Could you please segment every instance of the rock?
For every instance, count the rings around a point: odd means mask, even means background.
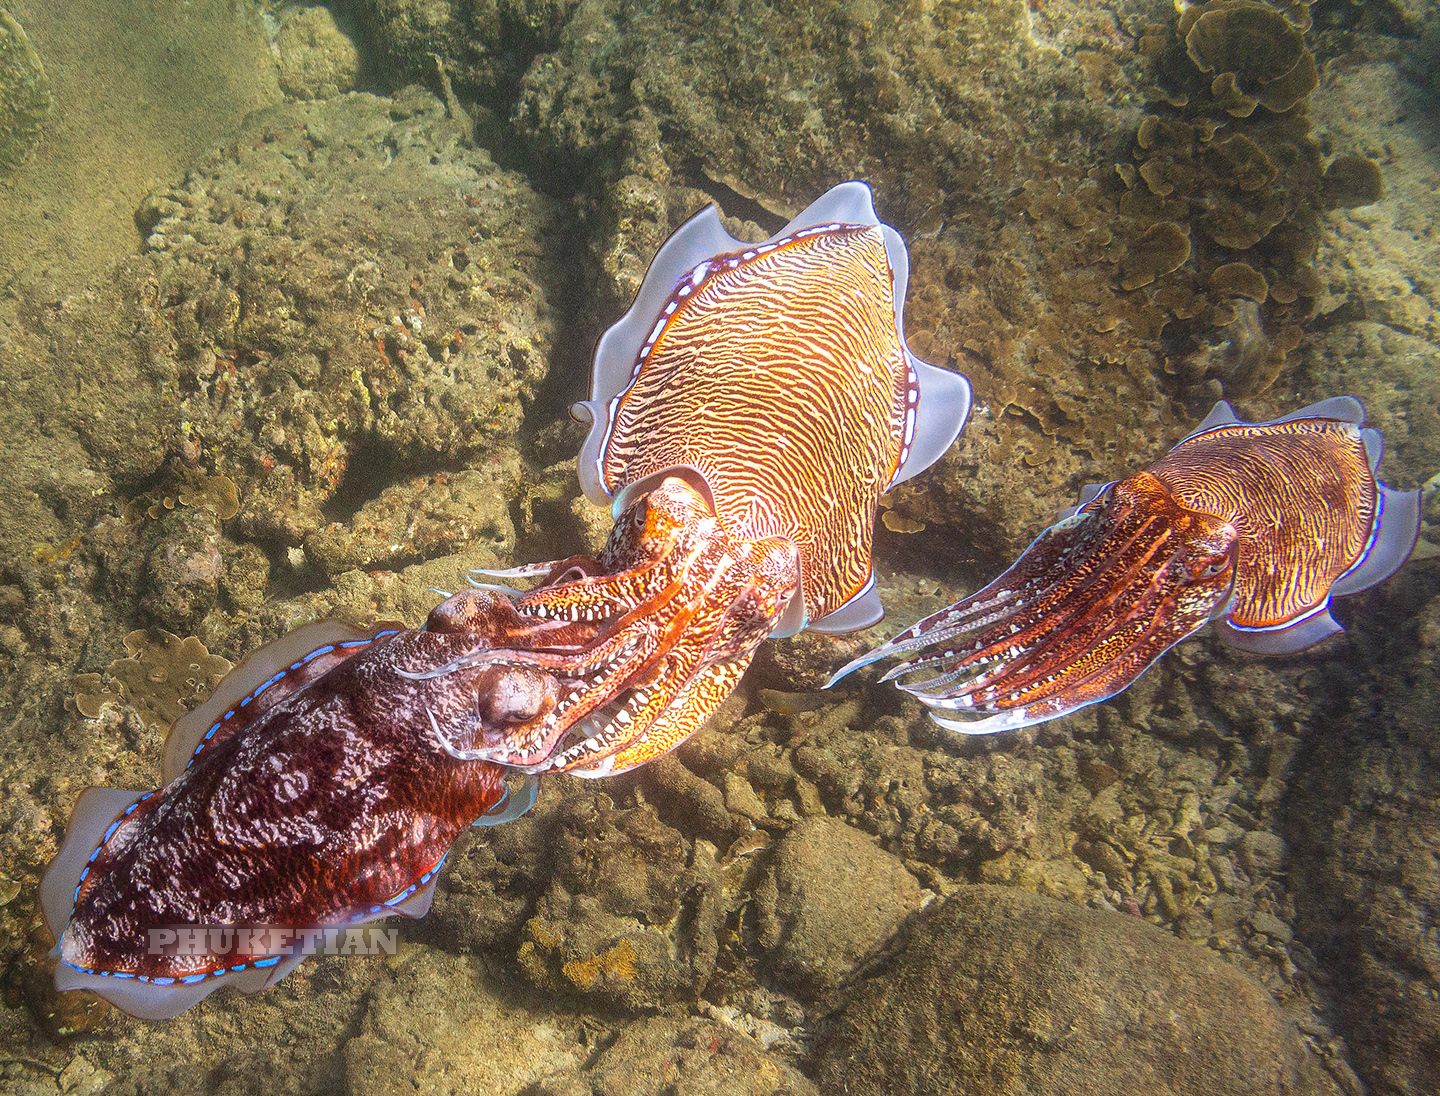
[[[354,42],[327,7],[318,6],[293,9],[285,13],[276,41],[279,57],[281,87],[289,94],[299,99],[323,99],[351,90],[356,86],[360,65],[359,52]]]
[[[360,527],[337,531],[362,543],[353,552],[332,540],[315,551],[336,567],[413,561],[416,553],[456,551],[475,538],[512,535],[487,518],[455,532],[456,484],[488,496],[511,475],[498,470],[514,456],[516,429],[547,368],[553,317],[546,293],[554,253],[542,240],[555,226],[553,206],[482,151],[465,148],[442,104],[419,88],[390,99],[356,93],[322,101],[285,103],[253,114],[239,133],[199,162],[183,182],[154,193],[137,215],[149,250],[122,264],[98,293],[66,303],[55,316],[61,346],[56,365],[86,379],[65,415],[100,462],[131,483],[153,478],[167,452],[179,452],[233,478],[241,507],[228,531],[235,537],[297,545],[322,528],[356,517]],[[377,501],[375,512],[358,513],[367,501],[425,471],[473,469],[421,498]],[[397,509],[413,504],[420,526],[408,540],[383,527]]]
[[[627,1009],[653,1008],[702,993],[715,969],[717,923],[713,859],[697,856],[681,833],[662,822],[650,805],[616,810],[607,795],[573,789],[548,822],[545,853],[550,870],[515,954],[522,974],[543,990],[576,995]]]
[[[765,1052],[755,1040],[733,1027],[715,1021],[686,1018],[656,1017],[631,1024],[580,1078],[572,1073],[547,1079],[533,1090],[534,1096],[819,1096],[814,1085],[787,1063]]]
[[[150,619],[146,622],[183,634],[194,632],[199,622],[215,604],[223,571],[219,526],[213,513],[200,507],[183,507],[170,511],[144,530],[143,535],[148,544],[141,595],[141,607]]]
[[[306,555],[331,577],[351,569],[397,569],[406,563],[462,553],[476,546],[490,550],[489,566],[498,566],[512,559],[516,535],[507,506],[522,476],[518,460],[511,458],[494,461],[483,468],[421,477],[388,487],[358,510],[349,522],[334,522],[306,539]]]
[[[1266,876],[1274,874],[1283,868],[1286,856],[1285,843],[1279,835],[1266,831],[1256,831],[1245,832],[1239,846],[1239,857],[1242,864],[1252,876]]]
[[[806,998],[821,1000],[832,994],[858,961],[886,940],[907,915],[921,905],[924,892],[899,859],[877,847],[872,838],[835,819],[809,819],[795,826],[776,847],[769,879],[760,892],[760,941],[769,950],[769,963],[778,978]]]
[[[655,801],[667,817],[683,817],[689,825],[719,843],[726,843],[739,831],[726,805],[724,794],[712,784],[698,776],[670,754],[657,759],[646,766],[642,778],[656,789]]]
[[[1395,602],[1376,614],[1371,640],[1383,644],[1374,656],[1384,677],[1372,684],[1349,663],[1336,669],[1337,711],[1350,704],[1353,710],[1328,724],[1299,756],[1289,827],[1293,851],[1290,876],[1296,895],[1295,937],[1311,948],[1332,980],[1333,1024],[1348,1046],[1361,1079],[1376,1096],[1423,1096],[1440,1091],[1440,948],[1435,929],[1440,914],[1440,756],[1434,730],[1440,723],[1440,651],[1415,645],[1409,622],[1418,617],[1422,629],[1440,619],[1440,592],[1432,572],[1415,570],[1401,574],[1430,600],[1417,610],[1401,589],[1394,592]]]
[[[1308,1056],[1295,1030],[1259,982],[1206,949],[1181,942],[1134,916],[1079,908],[995,886],[964,887],[905,929],[892,950],[862,973],[848,999],[823,1027],[814,1052],[818,1081],[826,1091],[901,1094],[1021,1093],[1038,1096],[1104,1093],[1108,1096],[1261,1096],[1338,1093],[1338,1089]]]
[[[52,102],[47,78],[40,60],[19,23],[5,9],[0,9],[0,170],[14,168],[22,163],[37,140],[50,113]]]
[[[356,1035],[343,1045],[344,1076],[349,1096],[435,1096],[464,1092],[514,1092],[545,1075],[573,1068],[584,1056],[575,1019],[515,1007],[474,971],[468,961],[430,948],[405,949],[385,962],[385,974],[373,985]]]
[[[1250,915],[1250,924],[1255,932],[1267,936],[1272,940],[1283,945],[1289,943],[1293,936],[1293,932],[1288,924],[1267,911],[1258,911]]]

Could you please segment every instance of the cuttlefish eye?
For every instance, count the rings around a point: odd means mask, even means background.
[[[1198,538],[1193,545],[1185,562],[1186,575],[1189,582],[1197,583],[1223,576],[1233,576],[1238,548],[1239,534],[1234,525],[1228,522],[1220,522],[1218,527]]]
[[[498,666],[485,669],[476,679],[477,699],[477,714],[486,726],[509,725],[529,722],[548,714],[558,702],[560,692],[558,680],[552,675],[536,668],[519,666]]]

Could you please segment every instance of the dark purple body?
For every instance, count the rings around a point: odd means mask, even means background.
[[[167,785],[146,795],[93,788],[80,798],[67,840],[42,884],[42,905],[57,938],[59,988],[90,988],[136,1016],[172,1016],[227,981],[250,993],[288,973],[300,956],[248,948],[243,937],[225,950],[181,955],[156,953],[153,931],[180,926],[283,926],[293,929],[354,925],[399,913],[420,917],[428,907],[438,866],[461,831],[484,816],[509,817],[501,766],[457,759],[441,745],[438,731],[452,744],[466,745],[476,732],[475,672],[414,677],[486,644],[470,631],[376,629],[369,633],[322,621],[252,653],[221,685],[210,703],[175,724],[167,750]],[[429,629],[448,627],[447,601],[431,618]]]

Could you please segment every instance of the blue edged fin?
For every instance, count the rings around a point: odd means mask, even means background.
[[[538,798],[539,777],[532,774],[525,774],[523,778],[513,790],[507,788],[507,794],[493,807],[474,822],[473,826],[493,826],[503,824],[517,819],[529,811],[535,804]]]
[[[1216,634],[1229,646],[1252,653],[1272,656],[1294,653],[1305,649],[1343,630],[1329,612],[1330,602],[1328,598],[1316,611],[1298,620],[1277,628],[1267,629],[1237,627],[1224,615],[1211,622]]]
[[[870,579],[864,588],[839,607],[823,617],[809,623],[809,628],[819,633],[841,633],[869,627],[879,622],[884,617],[884,610],[874,580],[873,571]],[[795,634],[804,627],[803,619],[794,631],[783,631],[786,621],[783,617],[780,624],[772,634],[777,638]],[[803,614],[803,601],[799,601],[801,606]]]
[[[904,311],[909,275],[908,251],[902,237],[893,227],[880,224],[892,277],[896,330],[911,373],[916,404],[911,414],[907,415],[907,429],[912,433],[905,441],[907,455],[887,486],[892,488],[931,466],[949,450],[968,420],[973,402],[971,386],[967,378],[921,360],[909,348],[905,338]],[[862,188],[865,200],[865,218],[854,223],[878,224],[868,187],[860,183],[848,183],[841,186]],[[833,218],[822,217],[812,223],[822,223]]]
[[[226,676],[203,704],[178,718],[169,731],[162,758],[162,784],[168,784],[184,771],[201,749],[228,738],[283,696],[366,647],[376,638],[400,627],[392,624],[378,625],[369,632],[337,620],[327,619],[297,627],[285,635],[248,653]]]
[[[1421,491],[1397,491],[1381,483],[1379,489],[1375,531],[1364,555],[1351,569],[1335,581],[1331,588],[1331,596],[1342,596],[1366,589],[1390,577],[1407,561],[1418,542],[1421,520]]]
[[[1276,419],[1252,424],[1239,418],[1228,401],[1222,400],[1216,403],[1204,420],[1177,445],[1221,426],[1240,425],[1268,426],[1308,418],[1322,418],[1349,422],[1357,426],[1363,425],[1365,418],[1364,408],[1360,401],[1351,396],[1340,396],[1322,400]]]
[[[147,792],[91,786],[77,800],[61,848],[43,876],[39,891],[41,911],[47,926],[58,942],[74,910],[76,892],[84,878],[95,853],[107,838],[110,827],[145,796]]]
[[[83,989],[94,993],[129,1015],[145,1020],[166,1020],[182,1013],[215,991],[228,985],[248,994],[257,992],[283,979],[306,957],[302,954],[280,956],[276,962],[266,966],[248,965],[244,969],[207,975],[194,981],[179,979],[163,981],[94,973],[80,970],[62,961],[56,966],[55,986],[61,991]]]

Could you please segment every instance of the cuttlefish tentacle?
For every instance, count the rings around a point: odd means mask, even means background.
[[[1127,687],[1165,651],[1213,620],[1222,639],[1243,649],[1272,654],[1298,651],[1341,629],[1328,612],[1332,598],[1366,588],[1393,574],[1409,555],[1419,530],[1419,493],[1392,491],[1373,476],[1384,447],[1377,431],[1362,428],[1364,411],[1355,400],[1341,397],[1269,423],[1245,424],[1222,402],[1200,428],[1149,469],[1118,483],[1086,488],[1079,507],[1037,538],[1015,564],[983,590],[925,619],[840,671],[831,681],[889,655],[913,655],[885,674],[932,708],[939,723],[967,733],[984,733],[1042,722],[1115,695]]]

